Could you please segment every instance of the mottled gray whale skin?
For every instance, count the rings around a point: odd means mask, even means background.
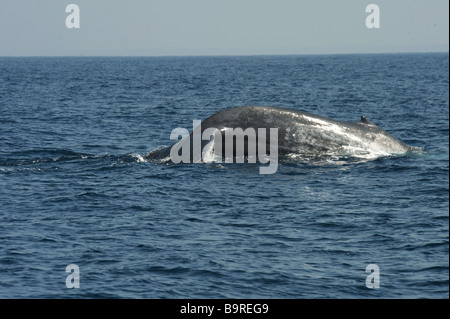
[[[360,121],[356,122],[339,121],[297,110],[279,107],[263,106],[243,106],[222,110],[206,119],[201,124],[201,131],[210,128],[216,128],[220,130],[227,128],[255,128],[266,128],[268,136],[270,128],[278,128],[278,156],[282,159],[287,156],[299,156],[303,158],[326,156],[341,156],[374,158],[382,156],[401,154],[418,149],[402,142],[362,116]],[[171,145],[169,147],[151,152],[147,155],[148,159],[169,158]],[[202,147],[208,142],[202,142]],[[267,137],[265,141],[271,141]],[[192,132],[190,138],[192,139]]]

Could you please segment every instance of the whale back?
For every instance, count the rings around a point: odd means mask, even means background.
[[[240,128],[245,129],[250,127],[255,129],[260,128],[278,128],[279,154],[334,154],[341,155],[349,153],[348,155],[374,153],[382,153],[386,155],[403,153],[413,149],[370,121],[362,115],[359,122],[345,122],[297,110],[278,107],[256,106],[245,106],[223,110],[211,116],[202,122],[202,130],[212,127],[220,129],[225,128]]]
[[[278,131],[278,154],[281,160],[288,158],[306,159],[329,157],[352,157],[368,159],[397,154],[402,154],[415,149],[399,140],[373,123],[362,115],[360,121],[354,122],[341,121],[297,110],[279,107],[261,106],[243,106],[226,109],[216,113],[201,122],[201,133],[210,128],[219,129],[222,133],[226,130],[239,128],[244,130],[248,128],[259,129],[266,129],[265,141],[270,142],[270,129],[275,127]],[[163,149],[156,150],[148,154],[148,158],[169,158],[171,146]],[[186,142],[190,142],[191,158],[194,151],[192,147],[194,138],[192,132]],[[201,150],[211,141],[202,139],[201,144]],[[222,134],[222,154],[224,154],[225,134]],[[248,148],[248,139],[245,139],[245,153]],[[266,150],[270,149],[270,145],[266,145]]]

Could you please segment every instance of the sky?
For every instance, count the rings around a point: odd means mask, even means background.
[[[443,0],[272,0],[63,0],[0,0],[0,56],[154,56],[304,54],[382,53],[397,52],[449,52],[449,0]],[[80,10],[80,28],[66,28],[66,6],[70,4],[77,4]],[[370,4],[377,4],[380,11],[380,28],[366,28],[367,11],[366,6]]]

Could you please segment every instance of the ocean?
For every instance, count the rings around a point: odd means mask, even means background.
[[[157,57],[0,57],[0,298],[131,298],[170,299],[187,298],[346,299],[449,298],[449,53],[268,56]],[[193,120],[202,120],[223,109],[243,105],[261,105],[286,107],[345,121],[358,121],[362,115],[405,143],[422,148],[424,152],[402,156],[383,156],[365,161],[296,162],[280,163],[275,174],[261,175],[256,164],[185,164],[169,165],[146,160],[145,154],[172,143],[169,133],[178,126],[192,130]]]

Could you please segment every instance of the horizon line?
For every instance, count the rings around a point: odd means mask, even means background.
[[[48,57],[57,58],[74,58],[81,57],[79,58],[88,57],[92,58],[95,57],[105,57],[103,58],[112,57],[110,58],[119,57],[152,57],[156,58],[163,57],[245,57],[268,56],[303,56],[324,55],[322,56],[331,55],[377,55],[400,54],[436,54],[449,53],[448,49],[447,51],[398,51],[376,52],[365,52],[331,53],[285,53],[287,54],[280,53],[276,53],[247,54],[197,54],[199,55],[191,54],[179,54],[157,55],[141,55],[137,54],[125,55],[103,55],[99,54],[89,55],[0,55],[0,58],[37,58],[41,57],[44,58]]]

